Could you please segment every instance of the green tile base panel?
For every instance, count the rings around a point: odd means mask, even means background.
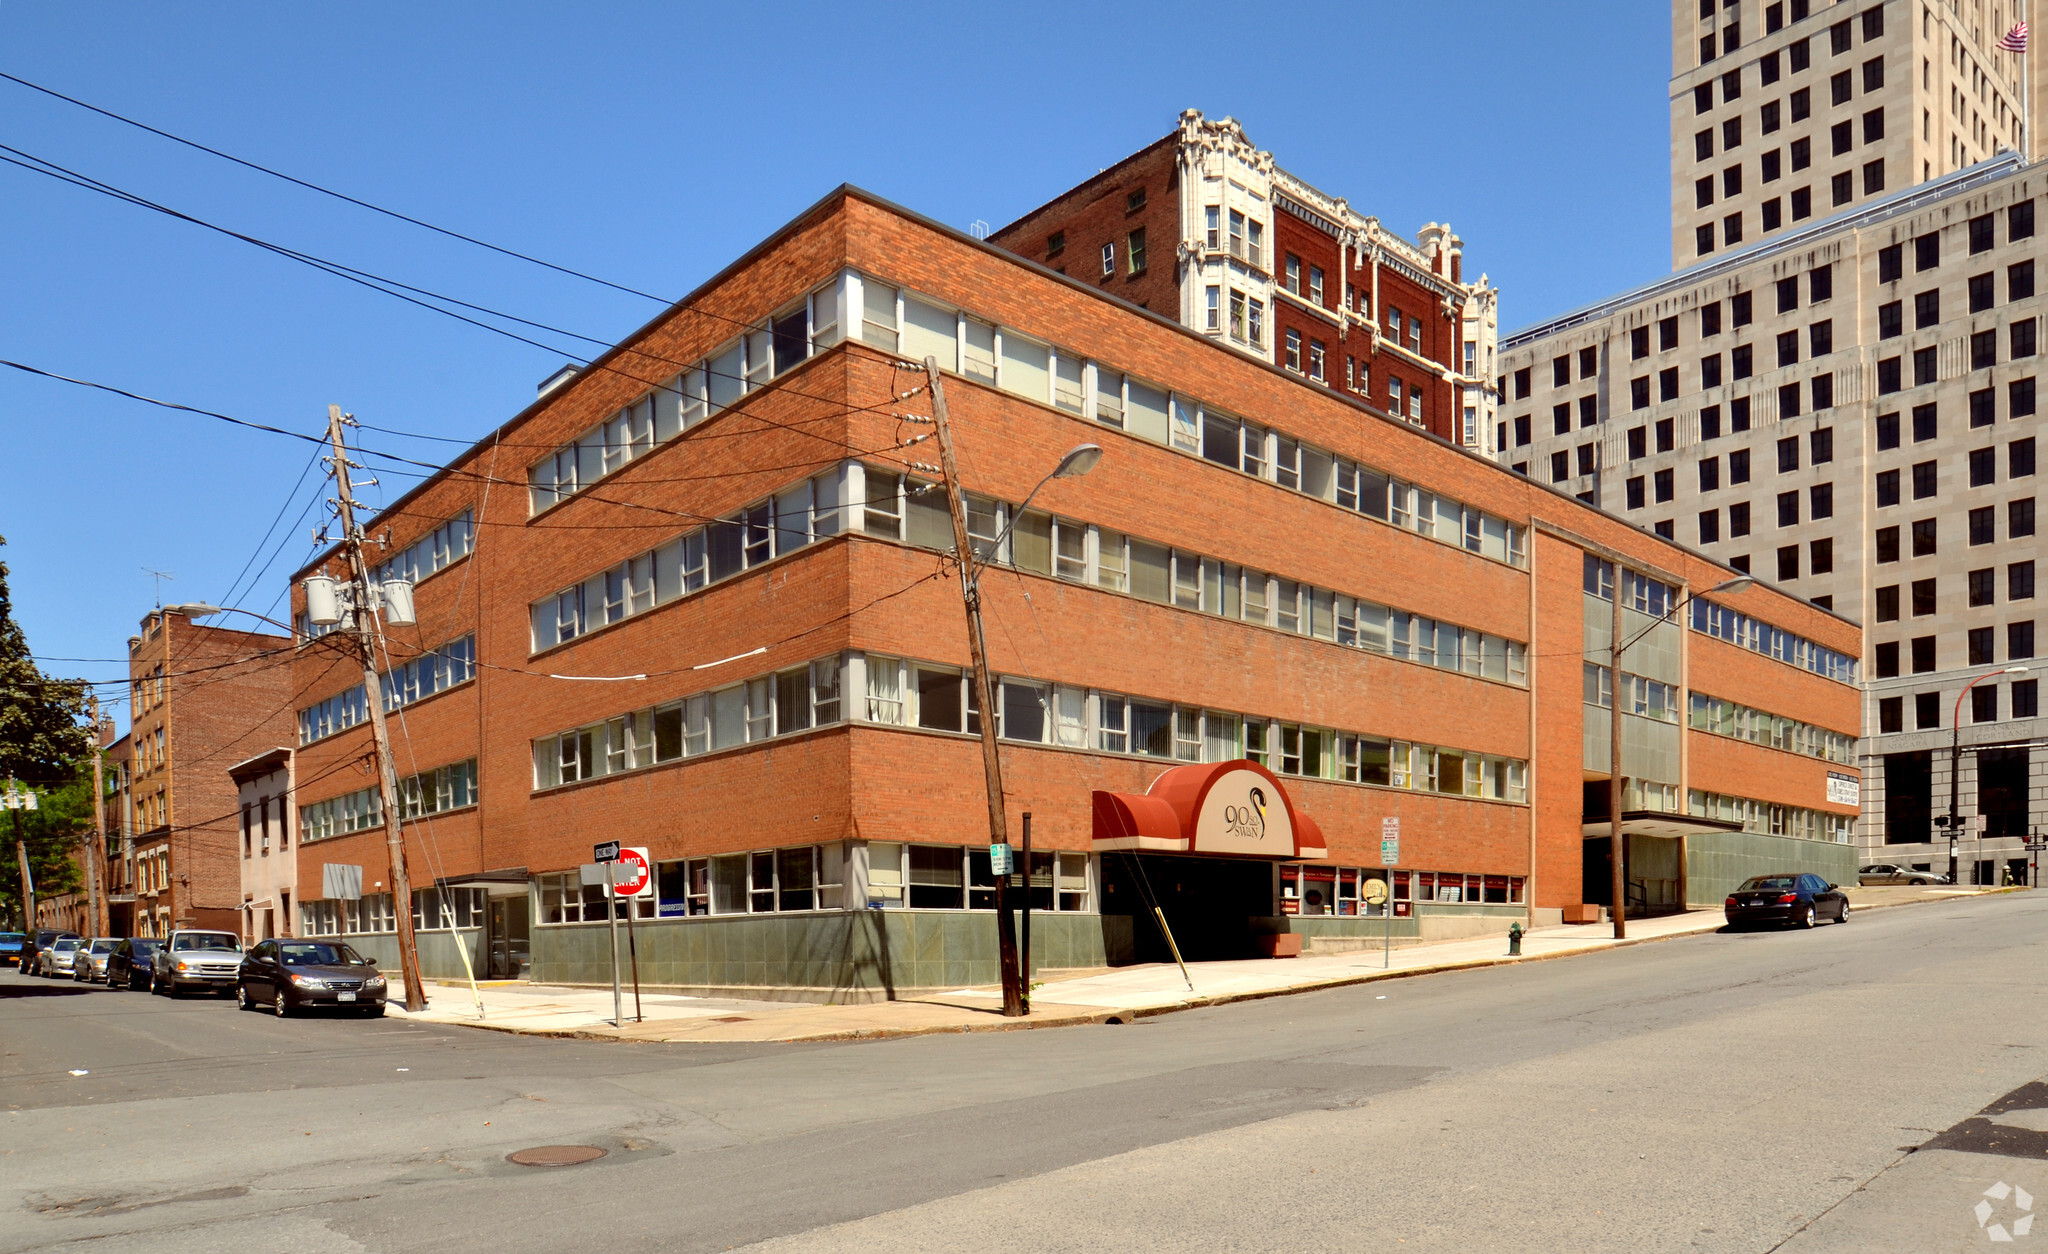
[[[445,931],[421,931],[416,934],[422,977],[428,979],[464,979],[467,975],[455,938],[459,936],[466,942],[479,979],[483,977],[483,938],[481,930],[465,930],[457,933]],[[380,934],[356,934],[318,938],[347,943],[389,975],[396,975],[401,969],[398,940],[395,933]]]
[[[1691,834],[1687,839],[1687,897],[1694,908],[1720,908],[1726,896],[1750,876],[1806,872],[1816,874],[1835,884],[1854,886],[1859,863],[1857,846],[1747,832]]]
[[[655,920],[635,923],[634,938],[642,989],[777,1000],[855,1003],[1000,982],[995,915],[984,912],[861,910],[807,914]],[[1103,967],[1129,962],[1133,951],[1130,919],[1090,914],[1033,913],[1032,961],[1035,968]],[[534,927],[529,978],[537,983],[610,987],[612,976],[609,927],[602,923]],[[625,931],[619,931],[622,964],[627,960]]]

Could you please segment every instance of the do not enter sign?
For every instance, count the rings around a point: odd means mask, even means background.
[[[615,895],[622,897],[638,897],[650,895],[653,889],[648,850],[643,847],[625,847],[620,849],[616,863],[613,869]]]

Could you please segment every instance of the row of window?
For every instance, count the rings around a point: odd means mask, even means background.
[[[1673,685],[1624,671],[1621,675],[1623,694],[1622,706],[1624,713],[1656,721],[1674,723],[1678,721],[1679,690]],[[1606,709],[1613,709],[1612,672],[1605,666],[1587,662],[1582,665],[1583,699],[1585,704]]]
[[[1743,740],[1773,748],[1849,765],[1856,765],[1856,737],[1769,713],[1731,701],[1694,692],[1690,694],[1690,727],[1696,730]]]
[[[317,899],[300,904],[300,935],[311,937],[356,934],[388,934],[397,931],[392,893],[367,894],[358,900]],[[483,926],[485,891],[478,889],[422,889],[412,892],[413,927],[418,931],[473,929]]]
[[[403,580],[416,584],[473,552],[475,541],[474,510],[466,509],[373,569],[370,582],[380,585],[391,580]]]
[[[1754,833],[1793,837],[1843,844],[1853,843],[1855,817],[1769,803],[1752,799],[1694,790],[1688,792],[1689,812],[1695,816],[1742,824],[1743,830]]]
[[[303,843],[356,832],[381,828],[383,824],[381,786],[373,786],[328,799],[301,806],[299,810],[300,837]]]
[[[1280,871],[1280,906],[1282,915],[1315,916],[1386,917],[1390,908],[1395,916],[1410,917],[1414,902],[1501,904],[1520,904],[1523,900],[1524,878],[1513,876],[1329,866],[1317,864],[1281,864]],[[1375,905],[1366,902],[1363,888],[1375,879],[1385,882],[1392,900]]]
[[[2018,720],[2039,717],[2039,680],[2027,679],[2004,685],[1993,682],[1982,683],[1969,689],[1971,708],[1970,721],[1974,723],[2000,722],[2002,717]],[[1935,730],[1941,728],[1945,694],[1932,692],[1914,694],[1914,730]],[[1879,731],[1882,735],[1905,731],[1904,697],[1883,697],[1878,701]],[[2001,715],[2001,688],[2010,688],[2009,714]]]
[[[1036,573],[1462,672],[1519,684],[1526,682],[1526,645],[1089,525],[970,495],[967,504],[969,534],[981,558]],[[676,598],[832,534],[843,526],[842,503],[858,499],[864,533],[943,551],[953,546],[950,514],[932,485],[850,463],[623,563],[531,606],[534,647],[540,650]],[[1346,478],[1346,495],[1355,501],[1362,488],[1403,504],[1403,513],[1388,511],[1397,525],[1459,527],[1488,518],[1405,484],[1355,473]],[[1509,553],[1506,530],[1481,530],[1481,552]],[[1443,510],[1441,519],[1421,517],[1421,510]]]
[[[1966,633],[1967,666],[1991,665],[1995,660],[1995,627],[1983,626],[1968,629]],[[2007,622],[2007,661],[2019,661],[2035,657],[2034,620]],[[1913,637],[1908,643],[1912,674],[1931,673],[1941,668],[1937,665],[1936,636]],[[1873,645],[1873,662],[1877,678],[1893,678],[1900,674],[1900,646],[1896,640]]]
[[[1702,598],[1694,598],[1689,618],[1693,630],[1844,683],[1857,683],[1857,659]]]
[[[474,633],[447,643],[398,666],[381,676],[386,712],[394,711],[474,678],[476,670]],[[306,745],[368,721],[369,714],[364,685],[360,684],[298,711],[299,745]]]
[[[1740,23],[1732,12],[1737,7],[1734,0],[1725,0],[1731,12],[1717,31],[1709,28],[1699,41],[1701,64],[1732,53],[1740,46]],[[1830,27],[1828,35],[1831,53],[1837,55],[1848,52],[1852,46],[1855,18],[1843,18]],[[1880,3],[1860,14],[1864,43],[1875,40],[1883,35],[1883,5]],[[1791,42],[1786,48],[1795,71],[1806,69],[1810,63],[1810,37]],[[1764,10],[1766,34],[1774,33],[1785,26],[1787,3],[1780,2],[1767,5]],[[1790,20],[1796,22],[1805,19],[1809,12],[1809,0],[1789,0]],[[1769,63],[1765,79],[1767,83],[1776,79],[1778,53],[1774,52],[1761,59]],[[1714,0],[1700,0],[1702,22],[1712,22]]]
[[[1968,572],[1967,582],[1969,605],[1973,608],[1995,604],[1996,569],[1988,567]],[[1937,580],[1931,577],[1910,583],[1910,612],[1913,617],[1931,616],[1937,612]],[[1879,622],[1899,621],[1901,614],[1901,586],[1896,584],[1875,588],[1875,620]],[[2033,586],[2031,563],[2015,563],[2008,567],[2008,592],[2024,588],[2030,593]],[[2032,534],[2030,517],[2028,534]]]
[[[626,406],[529,468],[530,510],[536,514],[577,493],[730,406],[808,358],[839,341],[843,284],[835,282],[813,293],[726,344],[632,404]]]
[[[862,309],[860,339],[915,361],[935,356],[946,369],[1375,517],[1501,561],[1524,565],[1521,529],[1500,518],[1444,498],[1104,366],[849,271],[761,332],[742,337],[724,352],[737,355],[730,370],[714,369],[718,356],[625,410],[533,469],[536,512],[646,453],[743,394],[744,387],[764,383],[811,351],[838,342],[840,307]]]
[[[1249,759],[1283,774],[1514,801],[1526,799],[1526,765],[1523,761],[1187,707],[1116,693],[1004,676],[996,683],[998,734],[1004,740],[1191,762]],[[886,725],[978,735],[981,726],[970,674],[959,667],[873,655],[836,656],[539,739],[533,745],[535,790],[644,768],[851,719]],[[858,665],[860,703],[849,711],[843,701],[845,671]]]
[[[401,819],[411,820],[478,804],[477,777],[477,759],[471,759],[398,780],[398,794]]]

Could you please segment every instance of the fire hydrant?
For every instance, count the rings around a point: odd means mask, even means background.
[[[1508,933],[1509,947],[1508,956],[1520,956],[1522,939],[1525,934],[1520,922],[1512,923]]]

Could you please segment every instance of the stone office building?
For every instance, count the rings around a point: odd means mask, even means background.
[[[1861,842],[1869,859],[1947,871],[1950,849],[1929,817],[1948,813],[1951,743],[1961,719],[1958,797],[1963,817],[1983,816],[1961,841],[1961,879],[1997,883],[2012,869],[2024,877],[2022,840],[2040,810],[2043,784],[2037,653],[2037,382],[2044,303],[2037,293],[2039,171],[2007,155],[1690,268],[1667,279],[1509,335],[1503,350],[1507,448],[1513,468],[1866,626]],[[1777,741],[1787,728],[1762,720],[1745,734]],[[1694,724],[1717,716],[1694,703]]]

